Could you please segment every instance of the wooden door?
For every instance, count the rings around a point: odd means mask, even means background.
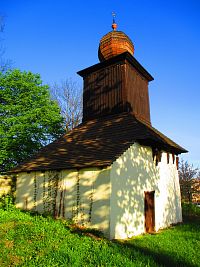
[[[147,233],[149,233],[154,232],[155,224],[155,210],[154,197],[155,191],[150,191],[152,192],[145,192],[145,197],[144,201],[145,209],[145,228]]]

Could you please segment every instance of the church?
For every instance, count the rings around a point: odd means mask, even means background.
[[[134,57],[134,46],[130,38],[123,32],[117,30],[117,24],[113,20],[112,31],[103,36],[100,42],[98,51],[99,63],[77,72],[83,79],[83,116],[81,124],[55,141],[45,147],[31,159],[13,169],[12,173],[17,176],[16,195],[16,206],[21,209],[37,211],[41,213],[49,213],[56,217],[61,217],[72,220],[79,225],[100,230],[110,239],[123,239],[144,233],[150,233],[182,221],[181,201],[178,171],[178,155],[187,151],[153,127],[151,123],[148,84],[154,79],[151,75]]]

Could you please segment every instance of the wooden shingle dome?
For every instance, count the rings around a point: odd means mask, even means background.
[[[130,39],[124,32],[116,30],[117,26],[116,22],[112,24],[113,31],[110,32],[103,36],[101,40],[100,41],[98,53],[98,55],[100,62],[104,61],[122,53],[127,52],[129,52],[133,57],[134,51],[134,46],[131,40]]]

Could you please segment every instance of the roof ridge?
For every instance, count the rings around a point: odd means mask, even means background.
[[[171,139],[164,134],[162,133],[154,127],[153,126],[148,124],[136,117],[135,116],[136,120],[137,120],[142,124],[146,126],[150,131],[159,135],[159,136],[162,140],[163,141],[166,143],[166,139],[167,140],[175,146],[178,147],[185,152],[189,152],[186,150]]]
[[[78,168],[91,167],[109,166],[135,142],[137,142],[142,145],[148,146],[176,154],[186,152],[186,150],[181,147],[153,127],[135,117],[133,114],[125,112],[120,114],[115,114],[95,119],[81,123],[76,127],[53,142],[44,147],[36,154],[31,158],[15,167],[10,172],[32,171],[39,170],[74,169]]]

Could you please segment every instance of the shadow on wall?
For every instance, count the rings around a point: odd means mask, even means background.
[[[98,71],[91,74],[84,79],[83,107],[83,121],[89,119],[105,115],[111,114],[115,114],[121,112],[127,111],[126,104],[123,99],[123,90],[122,73],[123,65],[118,64],[111,67],[102,69]]]
[[[177,170],[171,166],[170,167],[168,171],[169,171],[168,177],[169,176],[168,182],[166,185],[167,190],[166,191],[166,199],[167,199],[166,203],[163,218],[165,228],[166,227],[171,226],[169,225],[174,224],[182,222],[182,217],[181,198],[180,187],[179,183],[179,179],[177,174]]]
[[[14,175],[15,176],[7,175],[0,175],[0,199],[3,196],[8,195],[12,195],[10,196],[15,197],[16,185],[16,176]]]
[[[156,231],[160,229],[182,221],[182,217],[180,193],[178,174],[175,164],[172,159],[172,155],[171,154],[169,163],[167,159],[167,153],[163,152],[161,159],[157,167],[153,159],[151,147],[140,146],[139,144],[135,143],[120,157],[113,163],[111,171],[111,211],[110,215],[111,227],[111,238],[120,239],[128,238],[132,236],[141,234],[154,228]],[[145,192],[155,192],[154,199],[146,208],[145,206]]]
[[[55,217],[62,217],[75,220],[74,222],[87,227],[93,227],[103,231],[106,236],[112,239],[122,239],[141,234],[145,232],[145,204],[144,202],[145,192],[155,191],[155,230],[168,226],[172,223],[178,222],[181,217],[180,202],[177,192],[179,186],[174,165],[169,165],[164,157],[164,162],[156,167],[152,154],[152,148],[133,143],[109,168],[89,168],[55,171],[20,173],[17,180],[17,190],[16,201],[17,207],[27,210],[34,210],[43,213],[50,213]],[[164,170],[162,174],[161,169]]]
[[[110,214],[111,222],[111,238],[128,238],[145,232],[144,199],[144,191],[154,191],[157,196],[160,192],[158,186],[159,176],[159,172],[153,161],[151,148],[141,146],[136,143],[128,149],[112,166],[111,175],[111,216]]]
[[[55,218],[60,217],[71,219],[76,223],[89,227],[93,227],[98,229],[105,233],[105,235],[109,237],[109,214],[110,192],[110,180],[109,169],[89,168],[91,169],[72,170],[40,172],[32,172],[28,173],[24,172],[18,175],[17,183],[16,206],[24,210],[30,210],[53,215]]]

